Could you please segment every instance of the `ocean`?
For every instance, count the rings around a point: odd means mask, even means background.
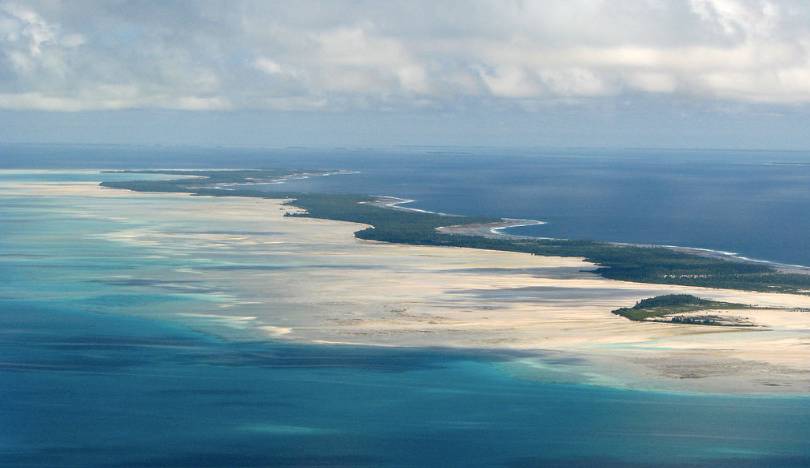
[[[234,261],[227,253],[191,258],[183,255],[184,238],[157,245],[112,241],[114,233],[154,228],[136,216],[137,198],[84,200],[64,195],[29,196],[14,188],[22,183],[92,182],[134,176],[74,170],[83,167],[283,167],[352,169],[360,174],[302,180],[264,190],[357,191],[415,199],[415,207],[446,212],[543,219],[549,223],[526,233],[546,236],[674,244],[736,251],[749,256],[790,263],[810,263],[800,240],[806,218],[797,213],[806,201],[809,170],[798,153],[754,154],[608,152],[488,155],[482,150],[465,153],[437,149],[399,150],[376,156],[370,151],[315,152],[289,149],[272,158],[259,151],[124,148],[24,147],[2,162],[8,167],[26,165],[52,171],[0,171],[0,466],[298,466],[791,467],[810,466],[810,401],[806,397],[687,394],[625,389],[543,379],[520,371],[509,354],[426,349],[397,349],[300,344],[213,332],[182,316],[184,312],[218,303],[227,293],[175,273],[201,263]],[[210,219],[201,218],[199,225],[174,226],[168,212],[160,221],[178,232],[210,229]]]

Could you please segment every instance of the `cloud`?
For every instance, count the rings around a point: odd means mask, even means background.
[[[564,102],[568,105],[602,99],[633,99],[651,95],[740,104],[804,105],[810,102],[810,4],[798,1],[740,0],[633,0],[621,3],[598,0],[552,0],[540,2],[513,0],[480,0],[437,2],[414,0],[322,2],[227,1],[120,2],[0,0],[0,108],[64,111],[151,108],[198,110],[229,109],[329,110],[452,109],[461,105],[537,108],[537,104]]]
[[[258,57],[254,62],[254,66],[258,69],[270,75],[282,75],[288,73],[281,65],[271,59],[264,57]]]

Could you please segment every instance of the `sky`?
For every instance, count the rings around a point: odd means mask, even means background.
[[[810,149],[810,25],[810,2],[785,0],[625,0],[303,1],[56,1],[0,0],[0,142],[177,144],[241,146],[394,146],[398,145],[737,148]]]

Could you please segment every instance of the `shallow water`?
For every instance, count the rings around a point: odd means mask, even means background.
[[[8,187],[23,180],[94,181],[100,177],[94,173],[1,174],[0,183],[0,464],[7,466],[500,466],[743,466],[794,467],[810,465],[810,400],[796,397],[739,397],[645,392],[558,382],[521,364],[521,356],[510,354],[299,345],[276,341],[256,341],[237,330],[226,339],[210,334],[211,328],[182,315],[229,299],[226,292],[186,272],[201,260],[183,255],[183,237],[157,244],[121,242],[116,233],[151,227],[133,214],[144,206],[137,196],[78,201],[68,196],[24,196]],[[210,230],[214,212],[196,222],[171,228],[178,232]],[[245,257],[223,251],[214,261],[238,265]],[[545,361],[546,366],[563,366],[555,357]],[[160,222],[171,223],[170,212]]]

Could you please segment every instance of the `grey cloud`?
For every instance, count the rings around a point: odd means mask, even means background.
[[[113,2],[0,0],[0,109],[79,110],[151,108],[199,110],[246,109],[305,110],[451,108],[463,105],[515,105],[524,109],[560,102],[575,104],[604,96],[666,95],[736,103],[805,104],[810,100],[810,5],[803,2],[755,0],[627,1],[570,0],[548,1],[427,1],[277,2],[265,1]]]

